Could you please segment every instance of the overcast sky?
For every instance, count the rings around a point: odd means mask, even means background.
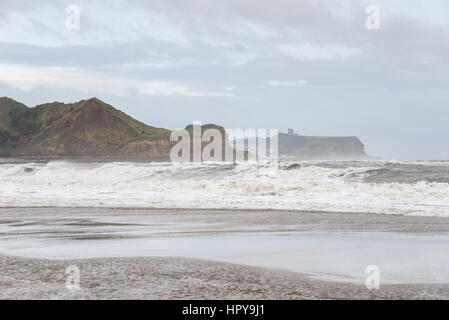
[[[73,102],[95,96],[150,125],[175,129],[197,120],[220,124],[228,128],[278,128],[283,131],[293,127],[297,133],[308,135],[356,135],[363,141],[369,154],[394,159],[449,159],[449,0],[387,0],[383,1],[313,0],[210,0],[24,1],[0,0],[0,96],[9,96],[30,106],[53,101]],[[80,29],[66,28],[66,7],[75,4],[80,11]],[[379,29],[368,29],[366,7],[375,4],[380,10]]]

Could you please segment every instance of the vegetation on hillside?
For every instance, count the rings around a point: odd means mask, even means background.
[[[11,137],[9,131],[2,129],[0,129],[0,144],[3,144],[7,142]]]
[[[220,126],[213,124],[203,124],[205,125],[201,125],[201,134],[205,133],[203,132],[209,129],[215,129],[221,132],[221,133],[225,132],[225,129],[221,126]],[[193,136],[193,126],[192,124],[185,126],[185,130],[189,132],[190,136]]]
[[[0,99],[0,155],[25,156],[96,156],[124,156],[130,143],[142,141],[150,141],[169,140],[170,130],[145,125],[122,112],[96,98],[85,100],[71,104],[57,102],[40,105],[34,108],[30,108],[12,99],[4,97]],[[165,150],[158,153],[169,153]]]
[[[35,109],[27,108],[11,108],[9,113],[11,125],[17,129],[21,134],[28,135],[38,132],[41,126],[37,118],[37,114]]]

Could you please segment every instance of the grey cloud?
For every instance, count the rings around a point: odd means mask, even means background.
[[[99,72],[106,78],[131,78],[143,81],[160,80],[181,83],[209,92],[232,92],[238,99],[214,96],[201,97],[147,96],[134,92],[120,97],[102,93],[97,95],[149,124],[172,128],[183,127],[188,120],[200,119],[206,122],[217,122],[229,127],[278,127],[282,130],[292,127],[303,134],[358,135],[364,141],[370,154],[391,157],[449,157],[446,139],[449,133],[444,120],[449,116],[447,107],[449,80],[449,29],[409,16],[405,8],[401,14],[387,14],[382,17],[380,30],[370,31],[365,28],[365,8],[369,1],[347,1],[339,14],[340,1],[254,0],[198,1],[170,0],[141,1],[131,0],[118,5],[93,6],[89,1],[77,1],[83,14],[82,27],[79,33],[71,33],[59,27],[65,15],[35,21],[36,33],[53,39],[58,45],[49,46],[36,41],[31,45],[24,33],[17,31],[17,43],[0,42],[0,65],[78,67]],[[45,87],[23,91],[6,86],[0,78],[0,91],[32,105],[53,100],[79,100],[86,95],[73,88],[57,89]],[[37,7],[0,0],[1,9],[22,13],[28,19]],[[298,81],[311,85],[307,89],[299,85]],[[426,141],[432,141],[431,148]]]

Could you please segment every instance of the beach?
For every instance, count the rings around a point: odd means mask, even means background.
[[[449,267],[449,161],[395,161],[373,160],[324,161],[318,160],[245,163],[159,163],[51,161],[47,162],[5,163],[0,165],[0,258],[1,262],[0,285],[2,299],[62,299],[181,299],[186,298],[213,299],[449,299]],[[72,291],[66,287],[68,266],[79,271],[80,289]]]
[[[0,208],[0,289],[2,299],[233,299],[449,299],[449,264],[447,244],[449,229],[447,218],[374,214],[335,213],[270,210],[216,210],[182,209],[62,208]],[[368,290],[365,284],[367,265],[378,265],[381,277],[379,289]],[[66,289],[66,269],[76,265],[80,272],[80,290]]]

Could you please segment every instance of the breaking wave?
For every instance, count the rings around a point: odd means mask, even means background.
[[[325,161],[312,161],[269,163],[243,163],[237,164],[219,163],[183,164],[159,163],[81,163],[57,161],[48,163],[0,164],[0,206],[80,206],[178,208],[279,209],[313,211],[356,212],[434,216],[449,216],[449,162]]]

